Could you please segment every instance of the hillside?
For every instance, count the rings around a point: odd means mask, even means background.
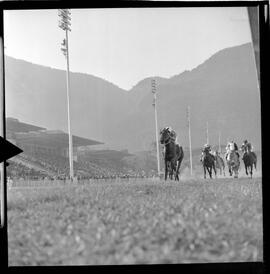
[[[11,116],[37,125],[41,125],[49,129],[60,129],[67,132],[67,120],[66,77],[66,72],[60,70],[32,64],[31,63],[6,57],[6,95],[7,113]],[[107,123],[114,127],[114,121],[120,120],[118,116],[127,111],[128,107],[127,100],[127,92],[104,80],[90,75],[79,73],[70,73],[71,115],[71,123],[74,134],[87,138],[91,136],[96,139],[102,141],[107,134]],[[114,117],[109,122],[108,117]]]
[[[186,109],[189,104],[191,108],[191,123],[192,143],[194,147],[201,147],[206,141],[206,123],[208,120],[209,130],[209,139],[212,144],[218,144],[218,132],[221,131],[221,137],[223,144],[227,140],[233,139],[238,142],[242,142],[244,137],[250,139],[259,150],[260,144],[260,97],[257,85],[256,73],[251,43],[240,46],[223,50],[214,55],[199,66],[191,71],[186,71],[167,80],[162,79],[161,83],[157,78],[158,88],[158,119],[160,128],[169,125],[176,129],[179,136],[180,141],[184,146],[188,146],[188,136],[186,116]],[[143,86],[135,86],[132,90],[131,94],[135,94],[144,90],[144,97],[133,106],[133,112],[127,117],[125,121],[121,121],[121,126],[126,129],[127,134],[123,136],[123,141],[128,140],[128,134],[132,131],[136,136],[136,145],[148,147],[154,137],[154,112],[152,106],[152,95],[150,91],[150,78]]]
[[[245,137],[254,144],[255,148],[260,150],[261,140],[260,113],[260,99],[256,76],[252,44],[245,44],[219,51],[203,63],[193,69],[168,78],[156,77],[158,96],[158,115],[159,127],[170,125],[177,131],[181,145],[188,146],[188,135],[186,117],[186,108],[189,104],[191,108],[191,121],[192,143],[193,147],[200,147],[205,143],[206,121],[208,121],[210,143],[217,144],[218,140],[218,132],[221,131],[222,143],[229,139],[233,139],[240,143]],[[75,135],[98,140],[106,143],[106,148],[115,149],[127,149],[132,152],[142,150],[148,150],[155,139],[154,112],[152,105],[151,78],[143,79],[128,92],[105,80],[94,76],[80,73],[71,73],[71,106],[72,128]],[[51,129],[67,130],[66,109],[65,71],[53,69],[6,57],[6,94],[7,116],[15,117],[22,120]]]

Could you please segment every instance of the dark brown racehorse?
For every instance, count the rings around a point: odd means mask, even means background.
[[[201,161],[203,165],[204,171],[204,177],[206,180],[206,170],[207,170],[211,179],[212,179],[212,171],[213,169],[216,177],[215,159],[214,155],[210,154],[211,153],[207,150],[203,150],[202,152]]]
[[[243,145],[242,144],[241,149],[244,153],[243,156],[243,160],[245,167],[246,175],[248,175],[250,174],[251,179],[253,175],[253,164],[255,169],[256,169],[257,159],[257,155],[252,151]]]
[[[165,146],[164,151],[165,172],[165,180],[167,180],[168,172],[169,170],[169,176],[171,180],[173,177],[173,173],[175,174],[174,179],[179,181],[179,174],[180,166],[184,156],[184,153],[182,148],[183,147],[178,144],[176,144],[174,139],[172,138],[171,133],[168,128],[164,128],[164,129],[160,131],[160,143],[164,145]]]

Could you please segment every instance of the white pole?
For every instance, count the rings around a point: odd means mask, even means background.
[[[69,93],[70,87],[69,68],[69,56],[68,37],[68,29],[66,29],[66,47],[67,51],[66,51],[67,69],[66,73],[67,87],[67,99],[68,117],[68,124],[69,142],[69,158],[70,174],[70,178],[72,182],[74,178],[73,159],[73,146],[71,130],[70,110],[70,91]]]
[[[219,153],[221,153],[221,132],[219,130]]]
[[[206,124],[206,143],[209,144],[209,140],[208,127],[208,121]]]
[[[187,112],[188,116],[188,122],[189,138],[189,144],[190,160],[190,171],[191,177],[193,173],[192,158],[192,152],[191,137],[191,133],[190,118],[190,106],[188,106],[188,111],[187,109],[188,113]]]
[[[156,88],[156,83],[154,78],[152,81],[152,91],[154,98],[153,107],[154,105],[155,121],[155,125],[156,141],[157,157],[157,161],[158,175],[160,178],[160,163],[159,144],[158,131],[158,127],[157,110],[157,105]]]

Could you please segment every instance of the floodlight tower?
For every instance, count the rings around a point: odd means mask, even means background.
[[[65,35],[66,37],[61,44],[61,49],[66,59],[67,63],[66,75],[67,93],[67,99],[68,123],[69,143],[69,157],[70,175],[70,179],[72,182],[74,178],[73,157],[73,147],[71,130],[70,109],[70,93],[69,91],[70,87],[69,66],[69,57],[68,36],[68,32],[71,31],[71,22],[70,24],[71,19],[70,15],[71,15],[70,11],[67,9],[58,9],[58,14],[60,18],[59,23],[59,27],[63,30],[65,31]]]
[[[154,97],[153,100],[153,104],[152,104],[154,108],[155,116],[155,124],[156,140],[157,158],[158,175],[160,179],[160,164],[159,147],[158,129],[157,112],[157,104],[156,87],[156,83],[155,79],[152,79],[151,82],[151,89]]]

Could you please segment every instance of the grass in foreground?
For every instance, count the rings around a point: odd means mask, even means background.
[[[146,264],[220,262],[262,261],[263,242],[262,237],[262,218],[261,179],[220,179],[218,180],[189,180],[182,182],[155,182],[143,181],[114,183],[92,183],[88,185],[52,188],[25,188],[9,190],[8,201],[9,265],[73,265],[84,264],[88,265],[101,264]]]

